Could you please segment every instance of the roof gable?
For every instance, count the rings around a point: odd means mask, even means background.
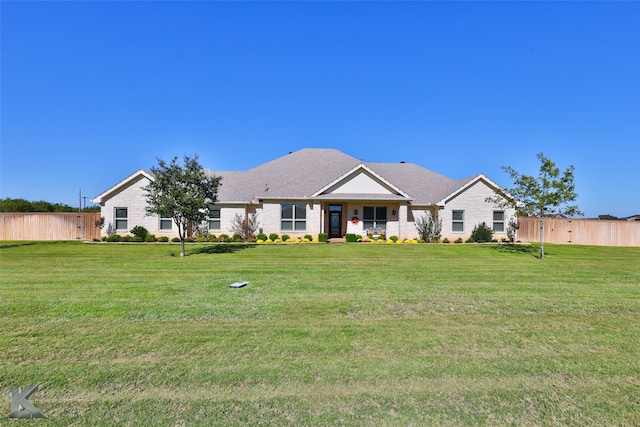
[[[327,195],[328,194],[337,195],[356,194],[360,196],[369,194],[372,195],[399,195],[403,197],[410,198],[410,196],[385,179],[362,163],[317,191],[313,196]]]
[[[145,170],[140,169],[102,193],[91,200],[94,203],[103,204],[106,200],[110,199],[114,195],[138,181],[142,179],[146,178],[150,180],[154,180],[154,176],[149,172]]]
[[[490,188],[495,191],[500,191],[505,197],[509,197],[509,195],[505,193],[500,186],[482,174],[480,174],[463,180],[457,181],[460,185],[436,203],[438,205],[442,206],[449,202],[473,186],[480,182],[484,183],[486,185]]]

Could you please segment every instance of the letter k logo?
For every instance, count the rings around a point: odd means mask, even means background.
[[[23,389],[17,388],[12,390],[11,407],[10,418],[26,418],[30,419],[37,418],[47,418],[31,403],[26,399],[38,389],[37,384]]]

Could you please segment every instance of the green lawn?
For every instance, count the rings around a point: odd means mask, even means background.
[[[29,399],[49,417],[37,425],[55,426],[332,425],[550,425],[640,425],[640,248],[546,245],[546,260],[537,259],[537,247],[502,245],[383,245],[367,244],[229,245],[187,245],[187,258],[169,256],[180,251],[177,244],[117,244],[66,242],[0,242],[0,393],[5,397],[0,407],[0,424],[15,425],[9,418],[10,389],[38,383],[40,390]],[[246,288],[229,290],[230,282],[249,280]]]

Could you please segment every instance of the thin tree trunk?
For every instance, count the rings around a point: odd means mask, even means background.
[[[542,216],[541,215],[539,219],[540,223],[540,259],[544,259],[544,217]]]
[[[185,226],[180,229],[179,230],[181,245],[180,257],[184,257],[185,255],[185,240],[187,231],[187,227]]]

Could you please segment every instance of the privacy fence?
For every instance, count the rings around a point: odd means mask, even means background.
[[[575,244],[610,246],[640,246],[640,221],[603,220],[554,218],[544,218],[544,243]],[[526,242],[540,242],[539,218],[535,217],[518,217],[519,228],[517,234],[517,239]]]
[[[91,240],[95,238],[100,238],[100,228],[96,224],[100,219],[100,213],[66,213],[0,213],[0,240]]]

